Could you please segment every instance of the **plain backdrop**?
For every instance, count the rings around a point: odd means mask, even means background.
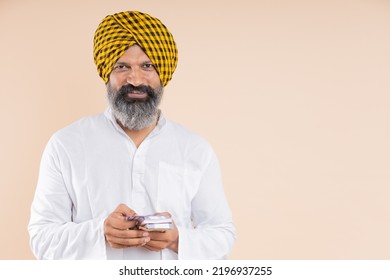
[[[230,259],[390,259],[390,130],[389,126],[390,114],[390,2],[386,0],[321,0],[317,1],[271,0],[202,0],[192,1],[170,0],[159,1],[101,0],[0,0],[0,68],[1,96],[0,125],[1,130],[0,147],[0,259],[34,259],[29,247],[27,228],[30,208],[36,185],[41,154],[50,136],[59,129],[85,116],[99,113],[107,108],[104,82],[98,77],[92,54],[94,30],[106,15],[125,10],[139,10],[158,17],[173,33],[179,49],[179,64],[171,82],[166,89],[162,107],[165,116],[184,125],[208,139],[220,159],[225,189],[233,213],[238,235]]]

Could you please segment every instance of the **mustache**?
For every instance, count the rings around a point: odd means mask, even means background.
[[[142,85],[138,86],[134,86],[130,84],[129,84],[122,86],[118,91],[118,95],[121,96],[125,96],[129,93],[136,92],[142,93],[146,93],[148,97],[154,98],[155,96],[156,98],[156,92],[150,86]]]

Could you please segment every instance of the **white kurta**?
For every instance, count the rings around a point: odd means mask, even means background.
[[[38,183],[31,211],[31,216],[29,225],[30,241],[33,252],[38,259],[224,259],[231,250],[235,237],[235,231],[230,210],[222,186],[218,161],[210,145],[203,139],[179,125],[169,121],[161,116],[158,124],[137,149],[132,141],[115,121],[109,109],[104,113],[83,119],[55,133],[47,145],[42,157]],[[157,253],[141,247],[121,249],[112,249],[105,241],[103,225],[106,218],[120,203],[124,203],[139,214],[144,215],[159,212],[170,212],[179,230],[179,250],[177,254],[167,248]]]

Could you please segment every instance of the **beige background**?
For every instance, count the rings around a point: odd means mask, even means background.
[[[175,36],[179,49],[179,66],[166,90],[162,108],[165,115],[201,134],[211,142],[220,158],[226,191],[238,230],[238,238],[231,255],[231,259],[390,259],[390,156],[389,103],[390,77],[390,3],[386,0],[332,0],[310,1],[266,0],[128,1],[77,0],[65,1],[41,0],[0,0],[0,60],[1,104],[0,221],[0,259],[33,259],[29,249],[27,227],[30,206],[35,189],[41,153],[51,134],[66,125],[84,116],[100,112],[106,108],[105,88],[96,71],[92,55],[93,34],[100,20],[108,14],[123,10],[140,10],[160,18]]]

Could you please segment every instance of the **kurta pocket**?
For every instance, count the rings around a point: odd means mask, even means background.
[[[157,206],[156,208],[157,212],[170,212],[176,220],[190,217],[191,213],[191,201],[193,197],[193,189],[186,182],[188,181],[186,177],[190,176],[183,166],[173,165],[163,162],[159,163],[158,185]]]

